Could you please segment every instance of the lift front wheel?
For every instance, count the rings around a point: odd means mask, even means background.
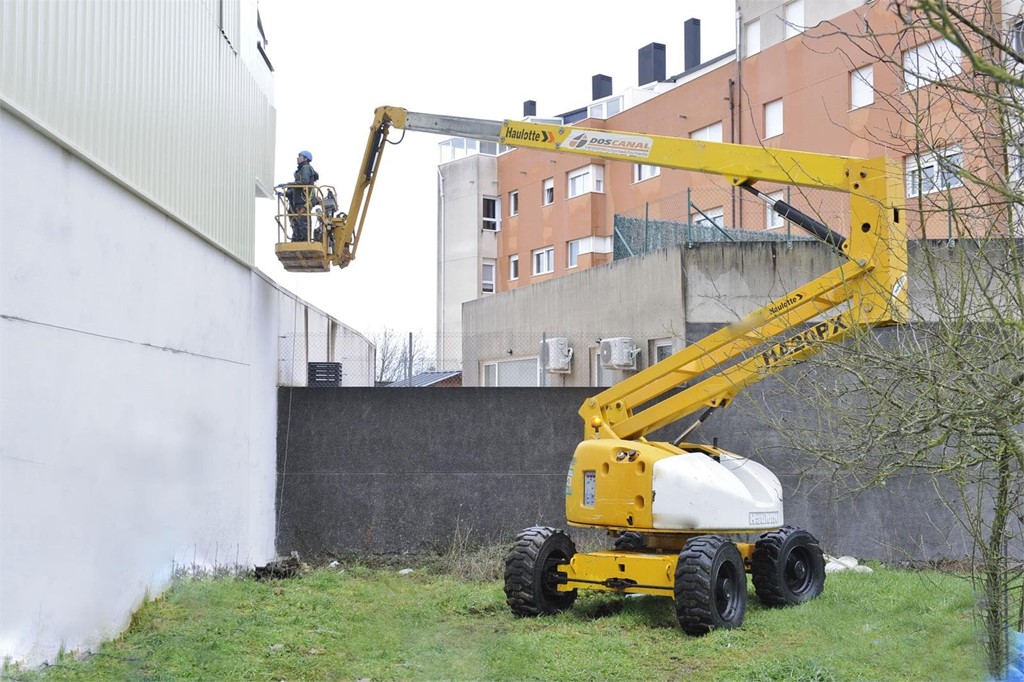
[[[778,530],[762,534],[756,542],[752,560],[751,573],[757,596],[764,605],[776,607],[799,604],[819,596],[823,589],[825,578],[823,554],[816,538],[805,530],[792,526],[784,526]]]
[[[703,635],[714,629],[726,629],[739,627],[743,622],[747,600],[746,576],[743,561],[738,549],[733,543],[719,536],[699,536],[689,540],[680,553],[675,574],[674,592],[677,618],[682,629],[690,635]]]
[[[558,592],[557,587],[561,577],[557,569],[558,564],[567,564],[576,552],[575,544],[563,531],[552,528],[536,526],[522,531],[517,537],[513,549],[505,559],[504,588],[508,604],[515,615],[531,615],[553,614],[570,608],[577,597],[577,591]]]

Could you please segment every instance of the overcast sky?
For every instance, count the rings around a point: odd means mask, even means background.
[[[691,16],[701,20],[703,62],[734,48],[734,3],[728,0],[620,1],[593,0],[577,9],[540,3],[431,2],[415,3],[344,3],[331,0],[258,0],[274,73],[277,132],[275,182],[290,181],[299,149],[311,150],[321,183],[337,186],[343,207],[349,203],[375,107],[387,104],[422,112],[492,119],[521,118],[523,101],[536,99],[538,116],[551,116],[589,104],[593,74],[611,75],[615,93],[637,84],[637,50],[653,41],[665,44],[668,75],[683,71],[683,24]],[[409,132],[399,146],[387,146],[356,258],[347,268],[326,274],[285,274],[274,255],[273,201],[257,200],[256,265],[286,288],[366,335],[386,326],[401,332],[423,332],[432,342],[436,324],[436,186],[439,136]]]

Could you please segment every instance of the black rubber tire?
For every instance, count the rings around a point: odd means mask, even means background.
[[[576,599],[578,591],[560,592],[556,589],[556,566],[569,562],[576,552],[575,544],[563,530],[538,526],[523,530],[518,535],[512,550],[505,559],[504,584],[506,601],[514,614],[522,616],[553,614],[570,608]]]
[[[675,573],[674,592],[677,618],[682,629],[689,635],[703,635],[715,629],[727,629],[739,627],[744,619],[747,601],[747,586],[743,560],[736,545],[720,536],[697,536],[689,540],[680,553]]]
[[[630,550],[643,550],[646,546],[646,539],[643,534],[633,531],[626,531],[614,540],[614,549],[623,551]]]
[[[793,526],[784,526],[778,530],[762,534],[756,542],[751,565],[752,578],[758,599],[768,607],[782,607],[803,603],[819,596],[823,590],[825,579],[825,565],[821,549],[816,538],[807,531]]]

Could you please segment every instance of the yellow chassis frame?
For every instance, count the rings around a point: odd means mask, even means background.
[[[672,596],[675,588],[675,573],[681,547],[660,551],[623,551],[609,550],[575,554],[568,564],[560,564],[556,569],[566,575],[566,582],[557,586],[558,591],[567,592],[576,589],[583,589],[614,592],[627,594],[636,593],[658,596]],[[755,545],[748,543],[734,543],[743,558],[745,569],[749,572]]]

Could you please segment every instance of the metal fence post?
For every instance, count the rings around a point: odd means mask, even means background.
[[[646,255],[648,248],[648,231],[649,209],[649,203],[645,202],[644,234],[643,248],[642,253]]]
[[[693,208],[691,195],[692,189],[687,186],[687,205],[686,220],[687,242],[687,248],[693,248],[692,227],[692,208]]]
[[[547,337],[546,332],[542,332],[542,337],[540,353],[540,377],[539,384],[542,388],[547,386],[546,378],[546,370],[548,358]]]
[[[792,233],[791,222],[787,217],[785,220],[786,224],[787,244],[787,249],[792,249],[793,245],[792,238]],[[786,202],[792,207],[791,198],[791,186],[786,186]]]
[[[409,339],[407,355],[407,387],[412,387],[412,374],[413,360],[412,356],[413,350],[413,333],[409,331]]]

